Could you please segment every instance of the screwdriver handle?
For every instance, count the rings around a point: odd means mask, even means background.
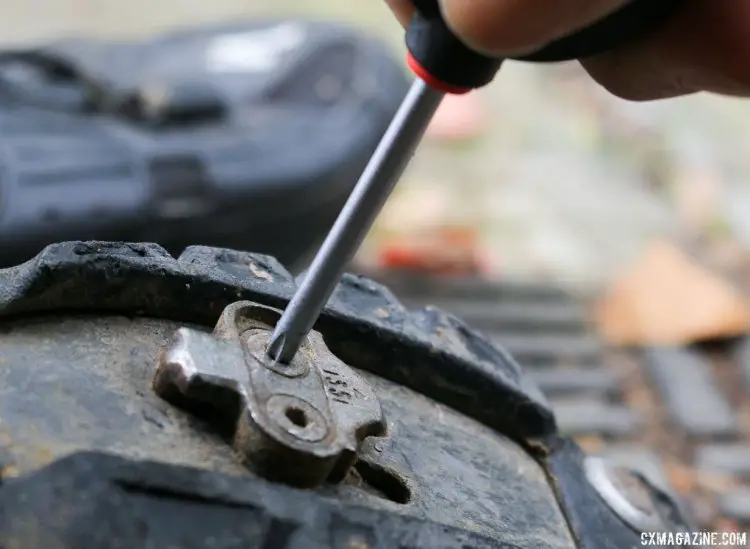
[[[493,79],[504,59],[485,56],[470,49],[459,40],[448,27],[442,16],[438,0],[412,0],[416,12],[406,32],[407,62],[412,71],[429,85],[450,94],[461,94],[489,84]],[[621,8],[590,26],[569,36],[558,39],[533,53],[511,59],[534,62],[555,62],[587,58],[638,40],[666,23],[668,19],[686,0],[632,0]]]

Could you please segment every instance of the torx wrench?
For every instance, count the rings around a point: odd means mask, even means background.
[[[280,363],[289,363],[320,314],[340,279],[344,269],[355,253],[407,165],[444,94],[463,94],[492,82],[504,59],[488,57],[471,50],[452,33],[443,18],[438,0],[412,0],[416,10],[406,34],[407,62],[417,78],[314,260],[301,285],[278,322],[269,342],[267,354]],[[518,58],[525,61],[552,62],[589,57],[636,40],[664,25],[685,0],[632,0],[598,22],[571,35],[554,41],[535,53]]]
[[[301,284],[279,320],[269,341],[267,353],[275,361],[286,364],[291,361],[336,287],[346,267],[354,255],[411,159],[427,127],[444,96],[444,92],[425,84],[421,79],[417,78],[412,85],[361,176],[305,275]]]

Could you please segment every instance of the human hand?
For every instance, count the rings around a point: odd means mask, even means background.
[[[613,94],[626,99],[638,101],[667,98],[705,91],[738,96],[750,96],[750,0],[687,0],[686,4],[664,29],[640,42],[580,61],[585,70],[598,82]],[[628,0],[559,0],[544,2],[524,0],[440,0],[444,18],[449,27],[468,46],[484,54],[501,55],[519,55],[536,50],[552,40],[568,35],[591,24],[624,4]],[[385,0],[405,28],[410,22],[414,10],[410,0]]]

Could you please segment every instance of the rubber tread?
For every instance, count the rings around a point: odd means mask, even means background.
[[[434,308],[408,312],[387,288],[362,276],[345,275],[315,327],[322,332],[331,350],[348,363],[405,386],[441,402],[521,443],[557,432],[553,414],[535,383],[522,375],[519,365],[504,351],[456,317]],[[33,259],[21,265],[0,271],[0,318],[18,314],[68,310],[117,312],[213,325],[226,305],[244,298],[277,307],[285,307],[296,288],[293,277],[277,260],[264,255],[198,246],[188,248],[175,260],[160,245],[96,242],[68,242],[48,246]]]
[[[514,546],[491,540],[475,534],[401,515],[352,506],[343,507],[309,493],[255,479],[239,479],[186,467],[133,461],[97,453],[82,452],[57,461],[33,475],[7,481],[0,486],[0,546],[21,548],[130,549],[138,548],[223,549],[347,549],[363,547],[370,549],[518,549]]]
[[[366,547],[370,549],[510,549],[514,546],[412,517],[351,505],[257,479],[243,479],[174,465],[137,461],[86,451],[63,458],[32,474],[3,480],[0,486],[0,547],[150,548],[181,547],[305,549]],[[346,275],[315,328],[322,332],[330,349],[343,360],[440,401],[526,445],[545,469],[579,548],[623,548],[637,545],[640,536],[623,524],[599,498],[581,473],[584,454],[573,442],[558,435],[553,414],[530,378],[525,377],[510,356],[453,316],[433,308],[408,312],[387,288],[363,276]],[[147,316],[212,326],[227,304],[243,298],[282,308],[296,289],[293,277],[274,259],[263,255],[204,247],[190,247],[176,260],[158,245],[102,242],[67,242],[47,247],[31,261],[0,272],[0,320],[38,313],[89,312]],[[664,499],[664,517],[670,529],[683,529],[687,523],[668,499]],[[510,509],[515,513],[532,512],[528,509]]]

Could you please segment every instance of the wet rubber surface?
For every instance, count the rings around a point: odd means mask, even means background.
[[[345,274],[314,327],[335,357],[367,376],[390,420],[384,441],[363,443],[351,465],[357,474],[350,484],[323,483],[322,492],[296,491],[308,499],[302,514],[295,493],[253,475],[239,477],[220,472],[238,465],[229,457],[239,438],[225,439],[228,423],[199,406],[181,412],[156,397],[147,379],[170,327],[219,329],[225,322],[216,320],[239,300],[277,309],[285,307],[295,288],[294,278],[273,257],[194,245],[176,259],[154,243],[68,242],[49,246],[30,262],[0,271],[0,311],[3,342],[0,360],[7,398],[0,399],[0,459],[0,544],[4,547],[206,547],[255,547],[261,535],[268,547],[341,548],[348,527],[338,519],[365,516],[366,547],[389,549],[572,547],[583,549],[618,549],[638,545],[643,528],[628,523],[587,478],[588,455],[568,437],[561,435],[546,397],[505,350],[455,316],[433,307],[408,310],[385,285],[361,276]],[[691,525],[669,496],[641,477],[635,498],[648,493],[653,517],[668,533],[685,532]],[[224,506],[179,544],[172,540],[186,533],[172,526],[191,501],[218,501]],[[228,530],[227,504],[261,508],[240,537]],[[287,520],[279,533],[273,520]],[[242,486],[256,498],[246,502]]]

